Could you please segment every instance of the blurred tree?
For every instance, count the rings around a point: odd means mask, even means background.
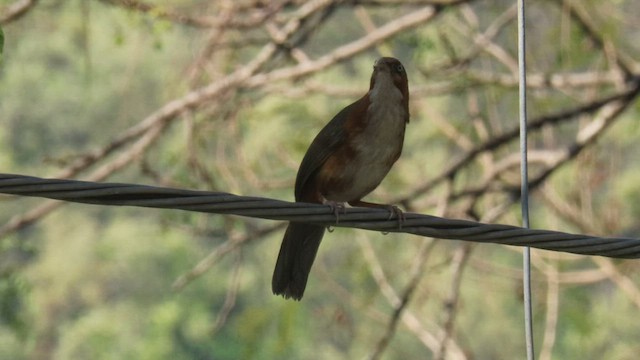
[[[381,55],[400,57],[410,74],[411,115],[403,155],[372,200],[399,204],[410,211],[493,222],[520,224],[518,202],[516,12],[514,1],[447,0],[278,0],[164,1],[112,0],[16,0],[0,3],[0,24],[6,38],[0,72],[0,162],[2,172],[154,184],[292,199],[296,169],[312,137],[338,110],[365,93],[373,61]],[[298,304],[270,295],[270,279],[284,225],[243,218],[140,209],[103,208],[2,197],[0,237],[0,358],[23,359],[129,358],[168,359],[374,358],[507,359],[523,357],[520,255],[518,249],[340,229],[325,237],[303,301]],[[610,2],[564,0],[528,1],[528,77],[531,136],[529,153],[533,227],[599,234],[637,236],[639,135],[637,95],[640,90],[638,32],[639,3],[629,0]],[[636,262],[535,251],[533,255],[536,346],[540,358],[634,359],[640,327],[634,321],[640,302]]]

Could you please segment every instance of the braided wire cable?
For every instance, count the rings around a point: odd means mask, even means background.
[[[311,223],[329,226],[354,228],[386,232],[407,233],[436,238],[532,247],[541,249],[587,255],[597,255],[616,258],[640,258],[640,239],[613,237],[607,238],[537,229],[528,229],[509,225],[480,223],[466,220],[450,219],[414,213],[405,213],[405,218],[400,227],[397,219],[389,219],[389,211],[382,209],[360,208],[346,208],[337,218],[331,206],[316,204],[290,202],[259,197],[242,196],[221,192],[200,191],[120,183],[101,183],[61,179],[48,179],[12,174],[0,174],[0,193],[15,195],[46,198],[88,204],[174,209],[206,213],[229,214],[266,219]]]

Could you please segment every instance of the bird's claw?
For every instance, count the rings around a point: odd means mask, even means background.
[[[398,229],[401,230],[404,222],[406,220],[404,212],[398,207],[394,205],[390,205],[386,208],[390,211],[390,214],[388,220],[389,220],[393,219],[394,215],[397,217],[398,221]]]
[[[340,219],[340,211],[342,211],[342,213],[346,214],[346,208],[344,203],[340,202],[325,200],[324,204],[329,206],[336,218],[336,224],[338,224]],[[332,229],[330,231],[330,227],[329,227],[328,228],[331,233]]]

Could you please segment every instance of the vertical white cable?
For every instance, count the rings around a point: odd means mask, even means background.
[[[528,160],[527,153],[527,120],[526,91],[525,28],[525,7],[524,0],[517,0],[518,14],[518,52],[519,74],[519,115],[520,137],[521,165],[521,208],[524,228],[529,228]],[[523,254],[523,280],[524,302],[524,316],[527,359],[534,360],[534,349],[532,315],[530,257],[530,248],[525,246]]]

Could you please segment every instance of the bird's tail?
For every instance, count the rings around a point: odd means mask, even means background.
[[[274,294],[297,300],[302,298],[306,285],[309,273],[313,263],[324,233],[325,228],[322,226],[312,225],[301,223],[290,223],[285,233],[277,260],[272,280],[272,290]]]

